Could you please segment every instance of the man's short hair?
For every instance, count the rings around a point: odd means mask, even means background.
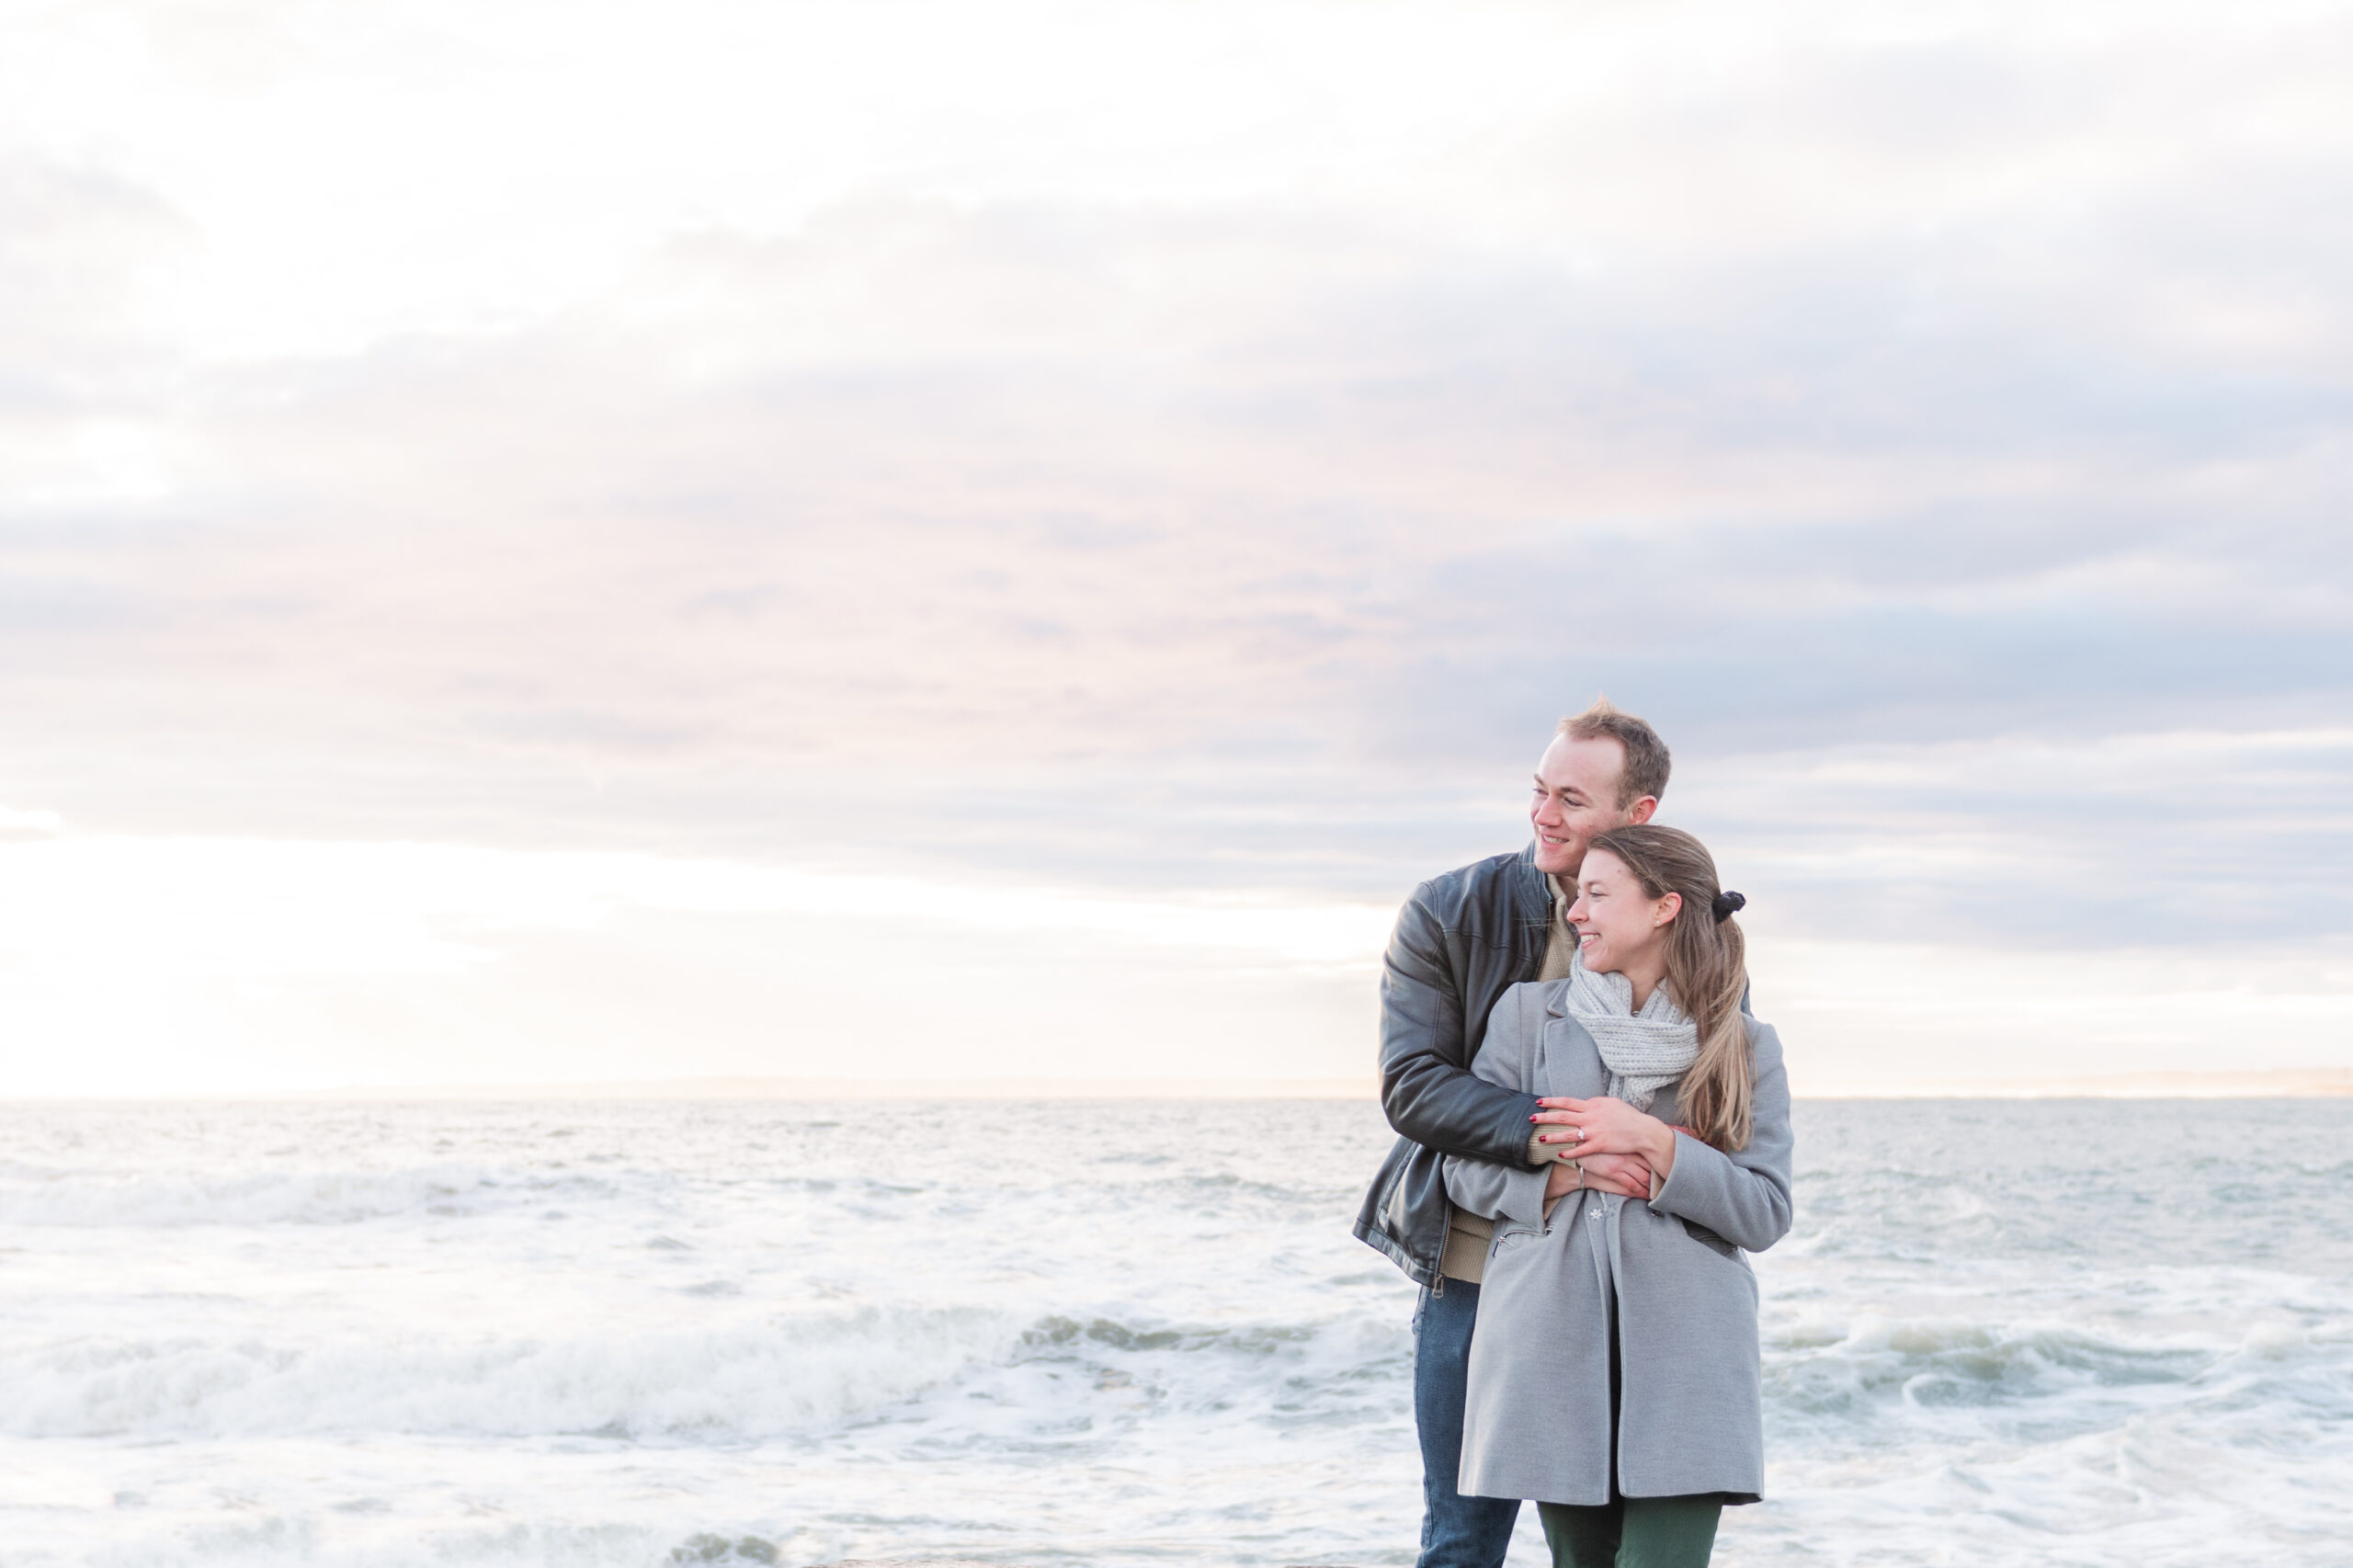
[[[1623,757],[1617,806],[1622,811],[1643,797],[1663,798],[1671,770],[1671,756],[1668,747],[1646,721],[1619,710],[1604,696],[1581,713],[1560,720],[1558,733],[1578,740],[1611,739],[1620,743]]]

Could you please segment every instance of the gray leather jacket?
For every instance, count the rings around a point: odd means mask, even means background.
[[[1402,909],[1382,965],[1380,1060],[1383,1109],[1401,1138],[1381,1167],[1354,1225],[1356,1236],[1386,1255],[1420,1285],[1435,1285],[1450,1215],[1440,1156],[1461,1155],[1524,1169],[1537,1098],[1477,1079],[1470,1071],[1495,1002],[1512,985],[1539,977],[1553,911],[1549,882],[1534,865],[1532,842],[1525,850],[1474,862],[1421,884]]]

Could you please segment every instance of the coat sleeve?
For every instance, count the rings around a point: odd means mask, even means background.
[[[1778,1036],[1769,1025],[1754,1025],[1756,1081],[1752,1104],[1752,1134],[1747,1147],[1731,1155],[1678,1131],[1672,1169],[1650,1204],[1654,1209],[1700,1224],[1747,1252],[1767,1250],[1789,1232],[1793,1219],[1790,1175],[1793,1147],[1788,1080]]]
[[[1520,1132],[1522,1160],[1511,1165],[1449,1153],[1443,1160],[1443,1179],[1449,1199],[1464,1210],[1490,1219],[1506,1219],[1540,1229],[1549,1166],[1531,1167],[1525,1163],[1526,1132]],[[1514,1091],[1521,1091],[1520,1064],[1531,1041],[1528,1030],[1541,1028],[1543,1014],[1529,1007],[1541,987],[1524,983],[1506,990],[1493,1011],[1472,1070],[1481,1082]]]
[[[1385,956],[1381,987],[1381,1066],[1382,1108],[1392,1126],[1405,1138],[1442,1153],[1524,1167],[1529,1149],[1529,1117],[1536,1111],[1535,1097],[1475,1077],[1467,1058],[1460,969],[1439,921],[1418,892],[1402,910]]]

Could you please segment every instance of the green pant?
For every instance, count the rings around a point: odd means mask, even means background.
[[[1539,1503],[1539,1514],[1555,1568],[1707,1568],[1722,1506],[1721,1494],[1619,1499],[1599,1506]]]

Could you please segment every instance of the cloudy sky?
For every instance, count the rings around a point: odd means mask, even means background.
[[[1421,876],[1524,842],[1524,778],[1554,719],[1603,692],[1657,722],[1677,755],[1665,817],[1703,834],[1751,903],[1756,994],[1813,1091],[2065,1075],[2353,1065],[2353,9],[2342,4],[1859,4],[827,0],[824,3],[0,3],[0,1094],[170,1093],[690,1076],[1338,1078],[1370,1072],[1375,960],[1395,904]]]

